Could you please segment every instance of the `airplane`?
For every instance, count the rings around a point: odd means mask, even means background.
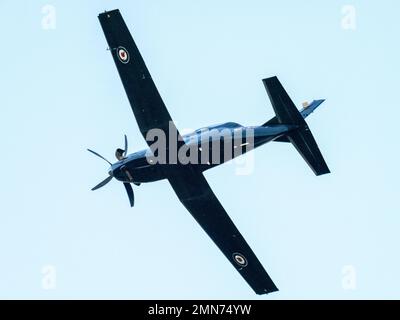
[[[125,90],[140,131],[150,148],[127,155],[128,143],[125,135],[125,149],[117,149],[115,153],[118,162],[112,163],[95,151],[87,150],[106,161],[110,166],[107,178],[91,190],[96,190],[104,186],[114,178],[123,183],[132,207],[134,206],[134,194],[132,186],[167,179],[171,185],[178,198],[239,273],[247,282],[256,294],[267,294],[278,290],[276,286],[213,192],[203,174],[207,170],[271,141],[292,143],[316,175],[322,175],[330,172],[327,165],[305,120],[324,100],[315,100],[299,111],[276,76],[262,80],[276,115],[276,116],[259,126],[245,127],[237,123],[230,122],[197,130],[193,133],[182,136],[177,129],[159,93],[153,80],[120,12],[116,9],[99,14],[98,18],[106,38],[107,43]],[[209,135],[205,144],[203,137],[206,130],[232,132],[229,149],[234,151],[232,156],[216,163],[212,163],[212,155],[224,153],[223,147],[213,148],[212,140],[215,134]],[[202,157],[204,144],[210,149],[205,162],[184,164],[173,159],[170,153],[174,145],[178,149],[189,145],[194,146]],[[148,136],[153,130],[160,130],[165,133],[166,143],[163,150],[168,156],[165,162],[155,160],[155,150],[151,148],[154,143]],[[240,143],[245,138],[251,138],[251,143]],[[172,154],[176,157],[175,149]],[[235,152],[238,148],[242,152]]]

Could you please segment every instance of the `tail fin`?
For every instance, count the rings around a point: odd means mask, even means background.
[[[313,104],[299,112],[287,93],[276,76],[262,80],[266,89],[276,115],[277,116],[263,125],[265,126],[277,124],[295,125],[299,128],[289,132],[286,136],[280,137],[278,141],[286,141],[291,142],[316,175],[320,175],[330,173],[329,169],[308,126],[304,119],[324,101],[322,100],[313,101]]]
[[[306,103],[303,108],[299,111],[301,115],[304,119],[306,118],[320,106],[325,100],[323,99],[319,100],[315,100],[310,103]],[[262,125],[264,126],[268,126],[274,124],[279,124],[277,117],[275,117]],[[280,141],[278,139],[274,141]],[[288,142],[290,141],[286,141],[284,142]]]

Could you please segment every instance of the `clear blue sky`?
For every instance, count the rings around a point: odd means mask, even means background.
[[[0,139],[2,176],[0,182],[0,298],[223,298],[246,299],[321,298],[347,299],[362,298],[400,298],[399,207],[400,154],[398,141],[400,52],[399,38],[398,1],[215,1],[154,0],[138,1],[4,1],[0,3],[2,49],[0,53],[1,120]],[[128,134],[131,152],[146,146],[132,114],[97,18],[99,11],[120,9],[142,53],[172,116],[180,129],[195,128],[226,121],[234,121],[247,125],[261,124],[274,115],[261,79],[277,75],[297,105],[316,97],[328,100],[307,120],[333,173],[316,178],[291,145],[271,143],[255,151],[255,170],[249,175],[237,176],[233,165],[225,165],[207,172],[206,176],[220,200],[279,288],[280,292],[261,297],[256,296],[178,201],[167,181],[135,187],[136,207],[131,209],[122,185],[114,181],[95,193],[89,189],[107,176],[107,165],[84,150],[90,147],[112,160],[115,148],[123,146],[123,133]],[[55,30],[42,30],[42,10],[47,3],[57,9]],[[356,29],[342,29],[342,7],[348,4],[355,6]],[[57,273],[50,287],[43,286],[47,275],[46,266]],[[351,290],[343,285],[349,269],[356,273]]]

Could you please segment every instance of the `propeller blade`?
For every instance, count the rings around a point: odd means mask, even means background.
[[[127,137],[128,136],[124,135],[124,139],[126,141],[124,141],[125,143],[123,156],[126,157],[128,149],[128,144]]]
[[[103,181],[97,185],[93,188],[90,190],[94,191],[102,187],[111,181],[113,177],[111,176],[108,177]]]
[[[88,151],[95,155],[104,160],[111,165],[112,165],[112,163],[102,156],[96,152],[92,150],[88,149],[87,149]]]
[[[130,183],[124,183],[124,186],[127,192],[129,199],[131,207],[135,206],[134,205],[134,195],[132,187]]]

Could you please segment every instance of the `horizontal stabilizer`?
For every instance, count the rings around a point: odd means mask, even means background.
[[[309,128],[304,119],[318,107],[324,100],[317,100],[305,107],[300,112],[297,108],[279,81],[277,76],[262,80],[266,89],[276,115],[277,116],[263,125],[266,126],[270,126],[278,124],[293,125],[297,126],[297,129],[290,131],[285,135],[277,138],[275,141],[282,142],[291,142],[316,175],[322,175],[330,172],[328,167]]]
[[[307,125],[306,127],[302,127],[290,133],[288,137],[290,141],[301,155],[313,171],[317,176],[325,174],[330,173],[330,171],[323,157],[313,136]]]
[[[310,114],[316,110],[325,100],[323,99],[319,99],[321,100],[315,100],[311,102],[311,103],[304,107],[299,111],[304,120],[306,118],[310,115]],[[267,126],[277,124],[279,124],[277,117],[273,117],[272,119],[267,122],[263,124],[263,126]],[[288,140],[278,138],[273,141],[284,142],[289,142]]]

